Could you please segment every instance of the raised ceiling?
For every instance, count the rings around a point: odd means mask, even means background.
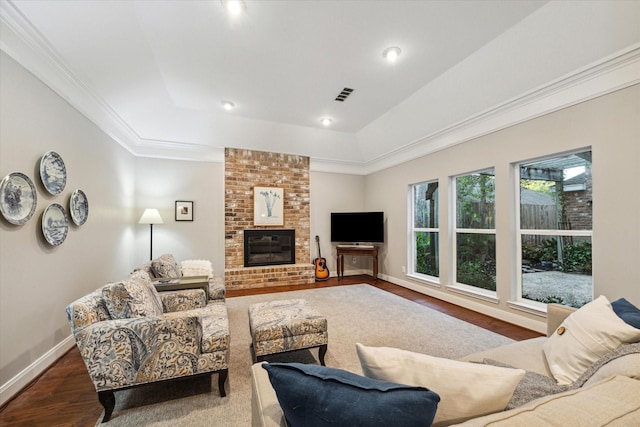
[[[230,17],[220,1],[102,1],[36,1],[2,0],[2,49],[32,71],[136,155],[213,160],[225,146],[308,155],[323,168],[365,173],[469,138],[450,133],[490,113],[611,55],[638,51],[640,2],[454,1],[247,1],[243,15]],[[381,55],[388,46],[400,46],[403,54],[391,65]],[[355,89],[343,103],[334,100],[345,87]],[[231,113],[221,107],[225,99],[237,106]],[[332,125],[325,129],[320,122],[321,117],[331,117]],[[29,49],[41,58],[30,58]]]

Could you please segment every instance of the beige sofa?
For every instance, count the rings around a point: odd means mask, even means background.
[[[516,408],[472,419],[457,425],[468,426],[563,426],[572,425],[591,426],[602,425],[619,426],[640,425],[640,353],[633,353],[615,359],[599,368],[579,389],[541,397]],[[464,357],[460,360],[479,362],[489,359],[552,378],[543,353],[543,345],[547,338],[541,337],[514,343]],[[286,426],[286,422],[274,391],[270,383],[267,373],[259,363],[252,365],[252,425],[257,427]],[[548,336],[552,335],[568,315],[576,309],[551,303],[548,307],[547,329]]]

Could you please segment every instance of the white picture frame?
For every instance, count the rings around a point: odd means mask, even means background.
[[[194,201],[183,201],[179,200],[175,202],[175,221],[194,221]]]
[[[254,225],[259,226],[284,226],[284,192],[283,188],[277,187],[254,187]]]

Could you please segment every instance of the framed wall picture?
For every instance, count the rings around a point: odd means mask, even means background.
[[[254,187],[254,225],[276,225],[280,226],[284,225],[284,212],[283,208],[284,200],[283,188],[273,187]]]
[[[194,201],[175,201],[175,221],[193,221],[194,215],[193,209],[194,209]]]

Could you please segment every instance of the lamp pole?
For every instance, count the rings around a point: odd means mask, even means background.
[[[152,256],[153,240],[153,225],[151,222],[150,227],[150,262],[153,258]]]
[[[145,209],[143,214],[138,223],[141,224],[150,224],[150,260],[154,259],[153,258],[152,254],[153,248],[153,224],[163,224],[163,221],[157,209]]]

